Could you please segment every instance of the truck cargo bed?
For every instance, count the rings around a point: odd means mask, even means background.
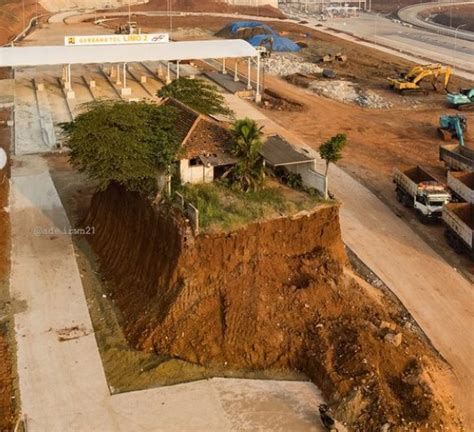
[[[439,155],[439,159],[443,161],[451,168],[457,170],[461,170],[474,171],[474,150],[455,144],[449,144],[440,146]]]
[[[457,235],[471,251],[473,250],[474,238],[474,204],[466,203],[451,203],[444,206],[442,217],[449,230]]]
[[[474,172],[469,172],[463,171],[457,172],[450,171],[448,174],[448,184],[449,188],[465,201],[469,203],[474,203]]]

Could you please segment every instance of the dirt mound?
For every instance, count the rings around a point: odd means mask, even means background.
[[[21,0],[10,0],[12,1],[0,2],[0,46],[8,43],[16,36],[23,31],[25,27],[23,21],[23,6]],[[36,9],[39,15],[45,13],[44,9],[37,4],[36,0],[24,0],[24,16],[26,25],[28,25],[30,19],[36,15]]]
[[[434,22],[448,27],[455,28],[462,26],[462,30],[474,32],[474,4],[469,5],[457,5],[446,7],[439,7],[431,9],[420,14],[421,18],[427,18]]]
[[[245,6],[235,6],[219,0],[201,0],[197,1],[193,0],[171,0],[172,5],[171,6],[173,11],[188,12],[202,12],[239,14],[248,15],[269,17],[282,19],[287,17],[280,11],[272,6],[267,5],[259,7]],[[133,11],[159,10],[168,11],[168,0],[150,0],[148,3],[143,5],[132,7]]]
[[[139,349],[150,350],[205,365],[217,364],[249,369],[288,368],[303,371],[319,386],[342,420],[354,431],[380,431],[384,424],[394,425],[397,431],[456,429],[451,422],[452,416],[441,404],[426,373],[435,374],[438,363],[434,353],[410,325],[406,314],[373,288],[356,283],[344,270],[347,261],[340,235],[337,205],[323,205],[311,213],[291,218],[281,218],[249,225],[239,231],[193,236],[182,219],[167,208],[155,209],[135,195],[128,194],[118,187],[112,187],[94,196],[86,225],[95,227],[95,234],[90,240],[100,259],[104,273],[111,282],[111,295],[123,316],[123,328],[130,342]]]

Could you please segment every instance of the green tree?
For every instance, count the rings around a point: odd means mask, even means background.
[[[338,134],[331,138],[319,147],[319,151],[321,158],[325,160],[326,166],[325,175],[327,176],[328,171],[330,163],[334,163],[334,164],[342,158],[342,151],[345,146],[347,142],[347,138],[346,134]]]
[[[199,112],[208,115],[232,115],[233,113],[226,104],[224,98],[214,85],[200,79],[193,79],[185,77],[177,79],[173,81],[159,90],[158,96],[163,98],[170,97],[177,99],[186,105]]]
[[[331,138],[319,147],[320,157],[326,161],[325,177],[327,178],[330,163],[337,163],[342,157],[342,151],[345,146],[347,142],[347,138],[346,134],[338,134]],[[327,198],[327,182],[326,187],[325,198]]]
[[[233,184],[238,188],[246,192],[258,190],[263,183],[265,177],[264,168],[264,160],[260,153],[263,144],[261,138],[263,134],[262,127],[259,127],[255,121],[248,118],[235,121],[232,128],[233,140],[233,153],[239,159],[230,172],[230,176]]]
[[[99,189],[104,191],[112,181],[123,185],[128,190],[148,195],[156,192],[156,179],[159,174],[168,174],[179,149],[179,141],[174,130],[175,109],[144,102],[133,103],[108,101],[90,103],[84,112],[73,121],[61,125],[65,133],[67,146],[71,149],[70,160],[73,165],[96,181]]]

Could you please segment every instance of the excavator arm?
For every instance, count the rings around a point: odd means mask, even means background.
[[[453,127],[454,126],[459,143],[462,146],[464,146],[465,142],[464,141],[464,132],[461,119],[458,116],[454,123]]]
[[[451,67],[438,64],[431,64],[429,65],[419,65],[412,68],[399,79],[391,78],[387,78],[391,85],[391,86],[398,90],[420,90],[420,84],[425,78],[430,78],[434,89],[436,89],[436,85],[440,76],[444,76],[444,88],[447,89],[452,73]]]

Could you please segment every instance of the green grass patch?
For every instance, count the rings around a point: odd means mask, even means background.
[[[186,185],[179,188],[187,201],[191,202],[199,210],[201,230],[229,230],[258,220],[294,214],[299,211],[311,209],[323,201],[321,197],[288,188],[274,181],[267,181],[265,187],[258,191],[246,193],[232,189],[221,183],[217,182],[208,184]]]

